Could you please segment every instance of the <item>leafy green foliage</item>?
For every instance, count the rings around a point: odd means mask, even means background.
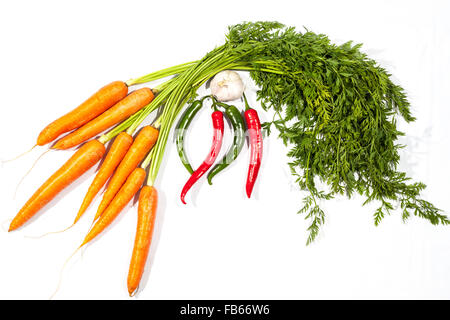
[[[404,90],[390,80],[390,75],[373,60],[360,51],[361,45],[353,45],[350,41],[339,46],[332,43],[326,36],[308,31],[301,33],[275,22],[242,23],[230,27],[225,48],[226,55],[236,57],[234,62],[239,61],[245,66],[251,66],[251,76],[260,89],[257,94],[264,110],[274,110],[277,118],[262,125],[269,134],[273,125],[279,132],[279,136],[289,148],[288,156],[293,159],[289,164],[292,173],[301,189],[309,192],[299,212],[305,214],[311,221],[307,243],[313,241],[325,219],[325,215],[316,202],[321,199],[327,200],[337,195],[345,195],[350,198],[355,192],[366,197],[364,204],[377,200],[381,206],[374,212],[374,221],[377,226],[385,216],[394,210],[394,203],[400,203],[403,221],[407,220],[411,214],[428,220],[433,224],[449,224],[449,219],[430,203],[419,198],[420,192],[426,186],[421,183],[411,183],[405,173],[397,171],[400,145],[394,143],[403,133],[397,130],[396,119],[400,116],[407,122],[414,121]],[[327,193],[317,188],[318,180],[329,186]]]
[[[288,165],[301,190],[309,193],[303,200],[303,206],[298,212],[310,220],[308,244],[314,240],[325,221],[325,213],[318,204],[339,195],[350,197],[356,193],[366,198],[364,204],[374,201],[380,203],[373,215],[375,225],[379,225],[384,217],[400,207],[404,222],[412,215],[429,220],[433,224],[450,224],[449,219],[434,205],[420,198],[420,193],[426,186],[422,183],[414,182],[397,168],[400,158],[398,151],[402,146],[395,142],[404,133],[397,130],[397,120],[401,117],[407,122],[414,121],[404,89],[390,81],[390,75],[373,60],[360,51],[361,45],[349,42],[339,45],[331,43],[327,36],[306,30],[302,33],[276,22],[249,22],[231,26],[224,44],[207,53],[202,59],[187,65],[165,88],[155,100],[160,104],[164,103],[160,134],[151,159],[149,182],[153,182],[157,175],[172,124],[186,102],[196,96],[196,89],[220,71],[228,69],[247,70],[259,88],[257,96],[262,108],[273,111],[275,118],[262,126],[268,135],[275,126],[284,144],[289,148],[288,155],[291,159]],[[157,107],[153,101],[147,113]]]

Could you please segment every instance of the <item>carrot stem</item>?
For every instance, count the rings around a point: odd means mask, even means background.
[[[148,74],[144,76],[126,81],[125,83],[129,86],[140,84],[156,80],[161,79],[165,77],[181,73],[197,62],[198,61],[192,61],[167,68],[151,73]]]
[[[152,155],[153,155],[154,151],[154,149],[152,149],[147,155],[145,159],[143,161],[141,165],[141,168],[146,169],[150,163]]]

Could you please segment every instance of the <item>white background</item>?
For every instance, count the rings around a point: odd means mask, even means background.
[[[395,81],[406,89],[417,121],[411,124],[398,123],[407,135],[398,142],[409,145],[402,152],[401,170],[428,185],[423,197],[450,213],[449,183],[450,85],[450,1],[174,1],[110,1],[2,1],[0,5],[0,88],[1,92],[0,159],[8,159],[32,147],[41,129],[48,123],[76,106],[103,85],[114,80],[125,80],[180,63],[197,59],[223,42],[227,26],[245,20],[277,20],[300,30],[303,26],[317,33],[326,33],[336,44],[351,40],[364,43],[363,50],[391,72]],[[247,148],[230,168],[217,177],[213,186],[201,183],[188,194],[186,207],[179,200],[179,193],[188,176],[177,155],[173,143],[169,144],[157,182],[160,198],[156,229],[147,271],[136,299],[450,299],[450,231],[448,227],[437,227],[414,217],[404,225],[399,212],[385,218],[380,226],[374,227],[372,214],[376,204],[361,208],[362,198],[334,200],[323,204],[328,219],[315,243],[305,247],[308,221],[296,213],[305,194],[298,191],[290,176],[283,144],[274,135],[266,139],[263,163],[253,199],[246,199],[244,189],[249,154]],[[1,207],[0,214],[0,299],[47,299],[55,291],[63,264],[84,237],[99,202],[99,198],[76,226],[67,232],[36,239],[27,237],[61,229],[71,224],[91,180],[94,169],[65,191],[33,220],[15,233],[5,232],[10,220],[39,185],[74,152],[50,152],[41,159],[20,186],[14,199],[16,185],[38,156],[46,150],[45,146],[2,166],[0,181]],[[54,299],[127,299],[126,280],[136,225],[136,208],[130,205],[104,234],[71,260],[64,271],[61,286]],[[200,164],[211,143],[209,112],[204,110],[193,124],[187,147],[192,163]],[[249,82],[249,95],[254,98],[254,90]],[[261,112],[262,120],[271,116]]]

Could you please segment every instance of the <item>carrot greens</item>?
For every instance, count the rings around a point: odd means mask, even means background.
[[[275,112],[275,120],[264,123],[263,127],[269,132],[275,126],[280,137],[289,148],[288,155],[291,159],[289,166],[300,189],[309,193],[302,201],[301,213],[310,220],[308,244],[314,240],[325,221],[325,213],[319,205],[321,200],[329,200],[338,195],[352,196],[355,192],[366,198],[364,205],[375,200],[381,205],[374,213],[374,221],[377,226],[385,216],[393,211],[396,204],[400,205],[403,221],[414,215],[428,220],[433,224],[450,224],[448,218],[431,203],[420,198],[420,193],[425,187],[424,183],[414,182],[403,172],[396,170],[400,159],[398,151],[402,146],[395,142],[404,133],[397,130],[397,121],[401,118],[407,122],[414,121],[404,89],[393,83],[388,72],[360,50],[361,44],[354,45],[350,42],[339,45],[333,44],[327,36],[306,30],[302,33],[276,22],[250,22],[230,26],[225,44],[214,49],[202,59],[189,65],[169,86],[174,85],[168,94],[161,122],[161,133],[152,156],[149,179],[151,185],[156,177],[162,158],[168,134],[174,121],[186,101],[194,99],[196,89],[211,77],[223,70],[246,70],[259,88],[257,96],[262,108]],[[319,187],[321,181],[326,187]]]

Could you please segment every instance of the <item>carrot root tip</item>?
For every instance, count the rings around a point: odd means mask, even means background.
[[[11,224],[12,220],[11,219],[7,219],[9,220],[6,220],[1,223],[1,227],[3,231],[8,232],[10,232],[14,230],[11,228]]]
[[[139,285],[137,288],[130,292],[129,293],[129,297],[133,297],[137,294],[139,287]]]
[[[65,262],[63,266],[60,271],[58,283],[56,288],[52,295],[50,296],[49,300],[52,300],[55,295],[56,295],[60,288],[62,283],[64,269],[65,269],[68,263],[73,256],[79,251],[80,247],[78,247],[68,258]]]
[[[2,159],[1,162],[2,165],[9,162],[16,160],[21,157],[27,154],[33,150],[36,146],[38,146],[36,143],[33,147],[26,151],[22,153],[11,159],[5,160]]]
[[[41,235],[35,236],[24,236],[27,238],[37,239],[42,238],[51,234],[55,234],[64,232],[68,230],[74,226],[74,224],[73,224],[68,227],[62,230],[57,231],[53,231],[45,233]]]

